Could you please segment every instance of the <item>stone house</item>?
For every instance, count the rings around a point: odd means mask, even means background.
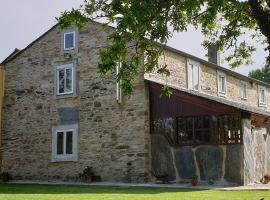
[[[95,174],[100,176],[102,181],[147,182],[154,180],[153,176],[164,176],[169,181],[179,182],[189,180],[196,174],[201,181],[211,180],[247,184],[259,180],[265,173],[270,171],[270,139],[268,131],[270,111],[269,103],[270,85],[247,77],[224,68],[214,63],[216,59],[209,62],[169,47],[165,51],[165,58],[171,72],[170,77],[164,77],[156,73],[140,74],[134,93],[129,97],[123,97],[114,73],[105,78],[98,77],[98,53],[100,48],[111,45],[107,38],[114,28],[103,28],[99,23],[90,22],[82,31],[72,28],[62,31],[57,24],[23,50],[15,52],[1,63],[5,70],[5,91],[3,107],[3,117],[1,155],[1,170],[9,172],[14,179],[77,179],[80,172],[87,166],[92,166]],[[160,97],[160,91],[164,83],[170,85],[174,91],[171,98]],[[118,100],[123,100],[120,105]]]

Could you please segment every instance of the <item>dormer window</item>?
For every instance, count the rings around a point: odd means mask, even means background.
[[[220,72],[218,72],[218,95],[221,96],[226,96],[226,89],[227,91],[226,86],[226,75],[224,73]]]
[[[64,33],[64,51],[71,50],[75,49],[75,31],[71,32],[68,32]]]
[[[266,88],[262,86],[259,86],[258,94],[259,98],[259,106],[266,106]]]

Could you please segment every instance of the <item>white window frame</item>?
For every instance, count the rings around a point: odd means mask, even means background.
[[[241,80],[240,83],[240,93],[241,99],[246,100],[248,99],[248,83],[245,81]],[[244,92],[241,90],[243,89],[242,85],[246,85],[245,86],[246,91],[245,92],[246,96],[243,96]]]
[[[267,105],[267,91],[266,87],[262,86],[258,86],[258,98],[259,106],[266,107]],[[265,102],[261,101],[261,92],[262,88],[264,90]]]
[[[76,41],[75,42],[76,38],[76,36],[75,38],[76,34],[75,31],[70,31],[72,32],[65,32],[64,35],[64,39],[63,50],[66,51],[75,49]],[[73,47],[66,48],[66,35],[68,35],[69,34],[73,34]]]
[[[70,63],[68,64],[64,64],[57,66],[56,71],[56,87],[57,95],[60,96],[60,95],[73,94],[74,90],[74,63]],[[65,69],[64,79],[65,79],[64,81],[66,82],[66,69],[71,69],[72,73],[71,74],[72,78],[70,79],[72,80],[71,91],[67,92],[60,93],[59,90],[60,89],[59,84],[60,83],[59,80],[59,72],[61,69]],[[66,85],[65,82],[64,85]]]
[[[217,81],[218,85],[217,83],[218,89],[218,96],[226,97],[227,93],[227,78],[225,73],[218,71],[217,74]],[[221,87],[220,78],[219,78],[220,76],[224,77],[224,87],[225,91],[221,91]]]
[[[116,98],[118,103],[121,103],[122,101],[122,91],[121,84],[121,80],[119,81],[117,81],[117,77],[119,73],[122,66],[122,63],[120,62],[118,62],[116,68]]]
[[[52,129],[52,162],[67,161],[77,161],[77,155],[78,131],[78,124],[74,124],[70,125],[65,125],[54,127]],[[72,140],[72,154],[66,154],[66,132],[68,132],[69,131],[73,131]],[[63,139],[63,153],[62,155],[58,155],[57,152],[57,133],[59,132],[64,132]]]
[[[190,59],[187,59],[187,77],[188,89],[196,91],[200,91],[200,63]],[[193,70],[194,66],[197,67],[198,67],[198,88],[197,90],[194,86],[194,75]]]

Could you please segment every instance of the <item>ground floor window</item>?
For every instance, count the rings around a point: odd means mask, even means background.
[[[191,145],[189,146],[208,144],[237,144],[242,143],[241,123],[241,119],[240,115],[233,114],[229,115],[209,115],[203,116],[183,117],[169,118],[157,119],[153,121],[153,133],[161,133],[165,135],[171,144],[176,145]]]
[[[52,160],[55,161],[76,161],[77,159],[77,139],[78,127],[77,123],[72,125],[65,125],[54,127],[52,132]]]

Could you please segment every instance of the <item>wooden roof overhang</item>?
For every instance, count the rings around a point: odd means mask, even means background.
[[[176,117],[183,116],[188,116],[209,115],[232,114],[242,114],[240,109],[225,105],[215,101],[209,100],[204,98],[189,94],[185,92],[173,89],[173,95],[170,97],[160,97],[161,92],[162,88],[162,85],[156,83],[150,82],[149,86],[150,92],[150,98],[151,114],[152,118]]]
[[[174,117],[179,117],[211,115],[236,114],[242,115],[242,118],[246,118],[250,119],[253,126],[270,128],[270,116],[245,110],[232,106],[227,105],[221,102],[194,95],[184,91],[173,89],[173,95],[170,97],[160,97],[162,86],[161,84],[149,81],[150,108],[151,119],[163,118]]]

